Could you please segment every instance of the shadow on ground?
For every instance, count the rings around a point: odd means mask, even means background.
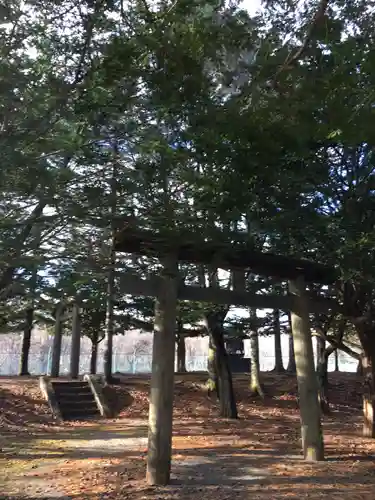
[[[14,426],[1,426],[0,447],[0,460],[8,471],[8,464],[16,464],[13,473],[9,467],[10,496],[0,496],[0,500],[43,499],[84,499],[91,500],[108,498],[125,500],[190,500],[198,494],[210,500],[239,499],[285,500],[293,498],[371,500],[375,498],[374,452],[373,444],[362,439],[356,431],[360,422],[354,409],[347,413],[334,411],[330,417],[324,419],[324,429],[327,439],[327,461],[319,464],[306,464],[300,456],[300,426],[295,397],[295,381],[293,377],[278,377],[277,388],[271,390],[265,402],[250,400],[246,378],[236,380],[239,384],[237,394],[241,419],[237,421],[229,421],[218,418],[216,403],[209,400],[196,383],[202,375],[186,376],[189,383],[177,383],[171,485],[164,488],[150,488],[145,485],[145,454],[147,446],[148,377],[126,377],[126,384],[122,385],[124,399],[119,400],[119,407],[126,405],[126,398],[130,395],[132,403],[125,418],[98,421],[85,424],[75,423],[60,426],[55,423],[49,428],[50,416],[38,392],[27,393],[28,381],[18,393],[10,381],[8,386],[0,388],[0,405],[4,403],[6,417]],[[332,378],[337,402],[344,408],[346,404],[346,385],[351,377]],[[21,476],[30,486],[25,497],[12,488],[12,477]],[[80,495],[73,489],[81,483],[87,485]],[[48,486],[57,482],[59,491],[49,491]],[[99,483],[102,493],[93,493]],[[111,396],[116,399],[118,394],[114,388]],[[61,492],[72,493],[65,497]]]

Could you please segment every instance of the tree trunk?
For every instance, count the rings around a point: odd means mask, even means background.
[[[50,374],[51,377],[59,377],[60,366],[61,350],[63,330],[62,316],[64,311],[64,307],[61,302],[56,308],[55,319],[55,326],[53,342],[52,351],[52,356]]]
[[[329,414],[328,388],[328,357],[325,356],[325,340],[320,337],[316,337],[316,371],[317,375],[320,407],[323,414]]]
[[[361,357],[358,361],[357,367],[356,371],[357,375],[362,376],[364,375],[363,362],[363,356],[361,356]]]
[[[366,437],[375,438],[375,355],[368,355],[362,357],[362,364],[364,375],[364,384],[363,407],[364,422],[363,425],[363,435]]]
[[[339,353],[338,349],[335,349],[334,353],[334,357],[335,365],[334,370],[335,372],[339,372]]]
[[[217,359],[218,385],[220,408],[220,416],[224,418],[237,419],[238,417],[237,409],[233,385],[233,382],[227,354],[223,343],[221,347],[217,348]]]
[[[324,363],[325,359],[324,360],[325,351],[325,347],[326,347],[324,339],[320,338],[322,337],[317,337],[316,340],[316,365],[318,368],[319,364]]]
[[[371,438],[375,438],[375,330],[375,318],[366,322],[360,321],[356,321],[356,330],[363,349],[360,358],[364,378],[363,397],[363,436]]]
[[[292,314],[288,313],[288,320],[290,325],[289,340],[289,356],[287,368],[287,372],[293,374],[297,373],[296,372],[296,367],[294,351],[293,337],[292,332],[291,319],[291,315]]]
[[[320,418],[321,414],[318,393],[317,377],[315,372],[312,342],[309,320],[308,301],[306,296],[304,279],[302,277],[290,282],[290,291],[294,298],[293,310],[291,314],[293,337],[300,405],[302,443],[304,458],[311,461],[317,461],[324,460],[324,445]]]
[[[220,416],[224,418],[229,418],[234,419],[238,418],[235,396],[233,386],[232,376],[229,364],[228,356],[226,350],[222,331],[215,331],[212,335],[212,340],[215,346],[215,354],[216,352],[215,360],[217,376],[217,390],[219,398],[220,408]]]
[[[230,418],[234,419],[238,418],[237,408],[233,386],[233,382],[227,354],[224,341],[223,328],[224,314],[214,312],[206,314],[206,324],[210,337],[211,345],[215,354],[215,373],[217,374],[216,383],[216,390],[218,395],[220,406],[220,416],[224,418]]]
[[[80,339],[81,335],[80,322],[80,310],[78,305],[74,303],[73,310],[72,326],[71,345],[70,368],[70,375],[72,379],[77,379],[79,375],[80,347]]]
[[[283,364],[282,354],[281,339],[280,316],[280,310],[273,310],[273,324],[274,334],[275,356],[275,363],[274,372],[280,374],[286,372]]]
[[[256,309],[251,309],[250,312],[251,325],[250,340],[250,358],[251,362],[250,371],[250,390],[253,395],[258,395],[262,398],[264,398],[264,393],[261,385],[260,378],[259,348],[259,342],[257,324],[257,314]]]
[[[320,361],[317,370],[318,381],[319,391],[319,398],[321,410],[323,414],[328,414],[330,410],[329,408],[328,389],[328,370],[327,372],[328,359],[325,361]]]
[[[96,336],[96,339],[92,339],[90,363],[90,374],[92,375],[96,375],[97,371],[98,346],[99,347],[98,339]]]
[[[258,395],[263,399],[264,395],[260,381],[260,375],[259,352],[259,344],[258,333],[255,331],[250,331],[250,358],[251,362],[250,369],[250,390],[253,395]]]
[[[328,365],[329,357],[332,353],[334,351],[334,347],[330,346],[318,355],[317,373],[319,392],[319,396],[320,406],[323,414],[328,414],[330,411],[329,405],[328,390],[329,386],[328,381]],[[319,345],[318,352],[326,342],[322,341],[325,343]]]
[[[209,336],[208,359],[208,378],[206,386],[207,386],[208,392],[210,394],[215,391],[216,391],[218,399],[219,397],[217,381],[216,360],[216,350],[211,338],[211,336]]]
[[[113,146],[114,159],[110,184],[111,193],[110,196],[111,234],[111,242],[107,280],[107,292],[106,309],[104,346],[104,378],[106,383],[110,384],[115,381],[112,375],[113,344],[114,326],[114,306],[115,284],[116,253],[114,247],[117,227],[116,226],[117,204],[117,189],[118,161],[119,149],[116,141]]]
[[[177,335],[177,372],[180,373],[185,373],[187,372],[186,365],[186,352],[185,337],[182,335]]]
[[[31,343],[31,338],[33,326],[37,281],[38,273],[37,266],[34,265],[31,274],[29,295],[30,297],[30,302],[25,312],[25,319],[21,350],[20,367],[19,373],[21,376],[25,375],[29,375],[28,365],[29,363],[29,355]],[[34,246],[36,251],[40,242],[40,225],[34,227],[32,233],[34,233],[35,239]]]
[[[22,341],[22,346],[20,364],[20,368],[19,375],[24,376],[29,375],[28,367],[29,355],[31,343],[31,336],[33,327],[34,307],[30,307],[26,309],[25,318],[25,322]]]
[[[109,384],[113,383],[112,369],[113,347],[114,323],[114,297],[115,289],[114,291],[115,279],[115,252],[112,246],[111,251],[110,266],[108,273],[106,315],[105,323],[104,354],[103,358],[104,364],[104,378],[106,383]]]
[[[171,257],[164,260],[164,268],[161,278],[162,282],[155,305],[155,311],[152,366],[149,413],[147,472],[147,482],[152,485],[164,485],[169,484],[172,447],[172,427],[174,384],[175,331],[178,284],[178,270],[177,261]]]

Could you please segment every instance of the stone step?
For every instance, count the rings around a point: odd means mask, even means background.
[[[86,410],[88,411],[95,410],[99,411],[96,403],[94,399],[92,401],[86,402],[79,401],[71,402],[67,403],[66,401],[61,401],[61,400],[58,402],[60,410],[63,411],[81,411],[83,414]]]
[[[64,421],[65,420],[80,420],[84,421],[86,420],[100,418],[100,413],[97,408],[95,409],[87,410],[83,411],[82,409],[76,410],[70,410],[72,409],[61,411],[61,415]]]
[[[55,394],[60,398],[84,399],[92,396],[92,393],[90,389],[83,391],[82,390],[76,391],[65,391],[59,390],[55,391]]]
[[[75,389],[79,387],[82,388],[88,387],[88,383],[86,381],[82,381],[76,380],[78,381],[53,381],[52,383],[53,387],[62,388],[71,388]]]
[[[52,385],[61,416],[65,420],[86,420],[100,418],[101,415],[96,402],[94,396],[88,383],[84,381],[63,381],[59,382],[53,382]]]
[[[95,401],[95,399],[92,393],[91,392],[89,393],[82,393],[78,394],[70,393],[62,393],[58,394],[58,400],[67,404],[71,403],[73,404],[78,402],[79,403],[85,404],[86,403],[90,403],[91,401]]]
[[[73,392],[85,392],[90,391],[90,388],[87,383],[85,386],[81,385],[82,384],[75,386],[67,386],[60,384],[62,385],[56,384],[58,385],[53,385],[55,392],[68,392],[66,393]]]
[[[62,394],[91,394],[91,389],[87,382],[85,383],[78,383],[75,385],[68,385],[65,383],[53,383],[52,385],[55,392],[55,393]]]

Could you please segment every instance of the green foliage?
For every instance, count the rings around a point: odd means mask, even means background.
[[[9,310],[21,311],[31,299],[26,277],[37,267],[39,277],[34,299],[49,311],[59,299],[79,300],[86,306],[85,333],[90,336],[103,328],[113,227],[135,219],[143,227],[163,229],[183,228],[187,234],[200,233],[211,239],[231,241],[231,231],[241,231],[254,248],[311,258],[338,267],[343,279],[372,287],[375,279],[374,254],[374,164],[373,91],[375,82],[374,15],[362,2],[333,2],[318,20],[315,15],[321,2],[308,2],[298,17],[293,2],[267,2],[263,14],[252,18],[235,6],[226,7],[216,2],[190,1],[166,2],[147,8],[147,2],[41,2],[9,2],[0,29],[0,146],[3,155],[0,176],[0,317],[9,316]],[[119,256],[115,281],[117,329],[125,328],[128,315],[150,322],[153,316],[153,300],[124,296],[121,287],[128,270],[145,277],[158,272],[159,263],[147,256]],[[178,320],[186,325],[197,324],[208,305],[179,303]],[[180,270],[187,283],[198,283],[200,270],[184,263]],[[116,190],[116,218],[111,210],[113,182]],[[328,292],[342,300],[341,287]],[[366,295],[367,309],[373,301],[372,293]]]

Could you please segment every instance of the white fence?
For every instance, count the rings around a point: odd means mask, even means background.
[[[152,355],[136,355],[125,353],[117,353],[113,355],[113,372],[130,373],[151,373]],[[0,375],[17,375],[19,370],[19,355],[15,353],[0,352]],[[49,374],[51,356],[43,352],[40,356],[31,355],[29,359],[29,372],[33,375]],[[203,371],[207,369],[207,356],[197,356],[186,360],[187,371]],[[80,374],[88,373],[90,369],[90,355],[81,352],[80,363]],[[60,375],[69,374],[69,367],[70,359],[69,355],[62,355],[60,365]],[[97,373],[103,373],[103,357],[98,358]]]
[[[152,335],[131,332],[128,334],[116,336],[114,340],[113,367],[113,372],[132,373],[151,373],[151,363]],[[29,370],[32,375],[48,374],[51,361],[53,337],[37,332],[33,334],[29,360]],[[0,335],[0,375],[17,375],[19,370],[19,363],[21,348],[21,336],[13,334]],[[189,371],[203,371],[207,369],[207,339],[188,339],[186,346],[186,366]],[[274,366],[274,350],[272,337],[260,337],[260,366],[262,371],[271,371]],[[90,367],[91,345],[90,340],[84,337],[81,341],[80,373],[88,373]],[[70,336],[63,337],[60,374],[69,374],[70,352]],[[349,372],[356,372],[357,361],[340,351],[339,356],[339,370]],[[288,364],[288,336],[283,337],[282,342],[283,358],[284,364]],[[97,370],[98,374],[103,372],[103,345],[99,344]],[[328,368],[330,372],[334,370],[334,359],[331,355]],[[249,353],[247,342],[245,340],[245,356],[248,357]]]

